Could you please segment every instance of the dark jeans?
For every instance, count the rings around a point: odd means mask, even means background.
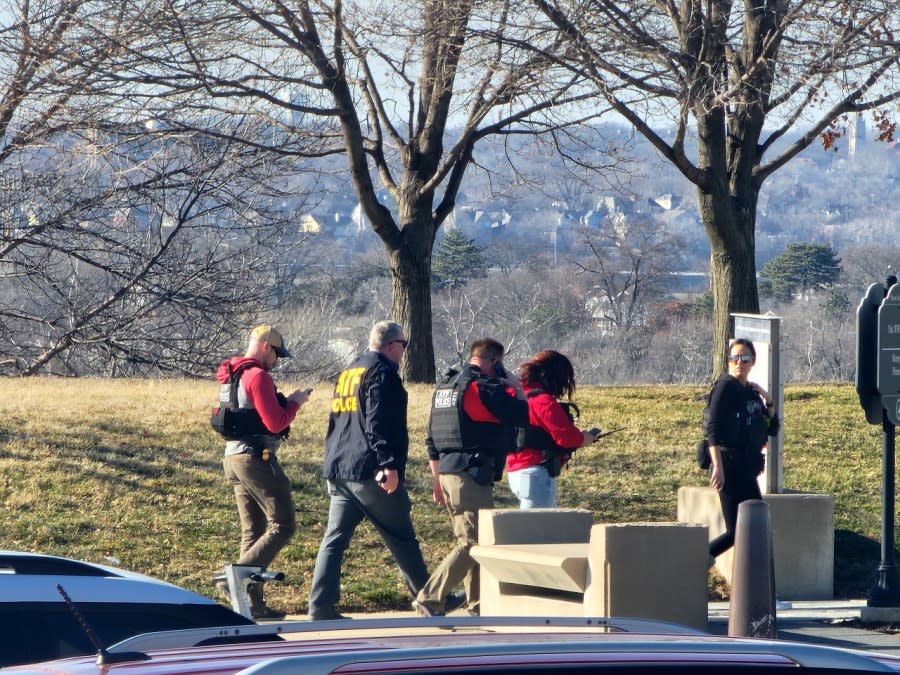
[[[709,543],[709,552],[713,557],[717,557],[732,547],[734,543],[738,509],[741,502],[752,499],[762,499],[757,479],[760,464],[759,453],[748,453],[728,448],[722,450],[722,458],[725,477],[724,488],[718,493],[726,528],[724,532]]]
[[[329,480],[330,503],[327,527],[317,557],[311,587],[308,612],[312,618],[328,618],[336,615],[340,592],[340,582],[342,558],[356,528],[364,518],[368,519],[378,531],[397,563],[404,581],[414,598],[429,577],[411,519],[411,504],[405,485],[401,482],[394,494],[387,494],[374,479],[364,481]]]

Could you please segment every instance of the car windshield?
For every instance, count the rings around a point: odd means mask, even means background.
[[[0,625],[4,626],[0,638],[0,665],[6,666],[80,655],[89,655],[97,652],[85,630],[63,603],[0,603]],[[104,647],[140,633],[188,628],[233,625],[242,619],[223,606],[214,604],[189,605],[140,603],[78,603],[78,609]]]

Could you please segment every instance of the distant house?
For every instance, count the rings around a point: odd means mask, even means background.
[[[358,234],[369,228],[369,222],[362,207],[361,203],[358,203],[351,214],[351,219],[355,227],[357,235]]]
[[[299,232],[303,234],[318,234],[322,232],[322,227],[318,220],[311,214],[308,213],[301,216],[299,226]]]
[[[493,238],[498,236],[506,231],[506,227],[512,220],[512,215],[504,209],[498,210],[473,210],[471,213],[472,218],[470,228],[471,232],[478,238],[483,238],[488,237]]]
[[[667,211],[677,208],[682,202],[682,196],[670,193],[666,193],[649,198],[648,202],[652,208],[657,207]]]
[[[579,220],[582,226],[593,229],[599,229],[604,223],[609,214],[605,210],[603,211],[592,209],[582,215]]]
[[[676,232],[692,231],[700,224],[700,220],[695,212],[682,208],[675,208],[655,215],[654,220],[657,223],[664,226],[669,232]]]
[[[626,226],[629,220],[638,213],[634,199],[617,196],[601,196],[595,203],[594,208],[584,213],[579,219],[582,226],[595,229],[604,226],[611,227],[618,236],[624,236]]]

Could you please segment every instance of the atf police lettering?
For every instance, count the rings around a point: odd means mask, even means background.
[[[458,398],[458,392],[454,389],[440,389],[435,392],[434,407],[439,409],[452,408],[456,407]]]
[[[365,370],[364,366],[355,368],[350,368],[341,372],[334,390],[332,405],[332,412],[336,413],[349,412],[355,412],[357,409],[357,395],[361,377]]]

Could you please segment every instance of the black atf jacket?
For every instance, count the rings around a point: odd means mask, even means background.
[[[369,350],[340,374],[334,389],[325,446],[324,475],[325,479],[370,480],[380,468],[396,469],[402,481],[405,474],[409,443],[407,420],[408,395],[400,378],[397,365],[379,352]]]

